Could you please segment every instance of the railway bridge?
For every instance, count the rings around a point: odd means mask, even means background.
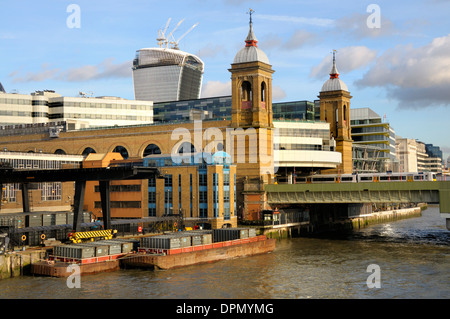
[[[327,204],[340,203],[344,204],[359,203],[439,203],[441,216],[446,219],[446,227],[450,231],[450,181],[419,181],[415,182],[371,182],[349,183],[285,184],[272,184],[263,186],[267,196],[267,201],[270,205],[291,204]]]

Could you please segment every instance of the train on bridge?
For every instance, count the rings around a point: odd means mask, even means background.
[[[295,182],[298,183],[349,183],[372,182],[403,182],[426,181],[436,181],[436,173],[428,172],[416,172],[398,173],[386,172],[384,173],[364,173],[346,174],[316,175],[301,177],[296,177]]]

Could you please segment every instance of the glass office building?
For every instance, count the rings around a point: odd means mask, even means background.
[[[204,62],[196,56],[176,49],[160,48],[145,48],[137,51],[136,56],[133,62],[133,71],[132,69],[135,99],[157,102],[172,101],[192,99],[198,99],[200,94],[204,69]]]
[[[213,97],[189,100],[177,101],[171,101],[160,103],[154,103],[153,114],[154,122],[172,122],[187,121],[195,119],[195,116],[201,116],[202,120],[210,119],[223,120],[231,120],[231,116],[232,100],[231,96],[221,96],[219,97]],[[274,121],[279,120],[306,121],[315,121],[315,106],[314,102],[306,101],[294,101],[292,102],[281,102],[272,104],[273,114]]]

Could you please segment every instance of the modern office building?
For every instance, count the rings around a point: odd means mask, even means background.
[[[231,119],[232,96],[220,96],[218,97],[213,97],[188,100],[154,103],[154,122],[176,122],[192,120],[198,113],[202,119],[214,119],[218,120]],[[293,101],[289,102],[276,102],[272,103],[274,121],[279,120],[308,121],[321,120],[316,117],[314,103],[309,101]]]
[[[432,144],[425,144],[426,153],[427,153],[429,157],[436,158],[440,158],[442,163],[443,165],[445,160],[443,157],[443,153],[439,146],[435,146]]]
[[[342,162],[342,154],[335,151],[336,145],[334,138],[330,138],[330,127],[329,123],[317,121],[282,121],[278,120],[273,122],[276,130],[276,135],[274,147],[277,182],[281,183],[285,182],[290,183],[295,183],[295,177],[298,176],[315,174],[324,169],[336,168]]]
[[[398,137],[396,141],[396,148],[400,166],[400,172],[429,172],[442,173],[443,168],[442,161],[441,157],[432,157],[427,154],[426,149],[426,144],[418,140]]]
[[[0,126],[38,124],[63,121],[68,123],[68,130],[92,127],[99,127],[119,125],[126,125],[147,124],[153,122],[153,103],[150,101],[137,101],[114,97],[64,97],[51,90],[46,90],[42,91],[36,91],[29,95],[20,94],[0,93]]]
[[[44,183],[33,183],[29,185],[29,193],[30,207],[31,211],[56,211],[71,210],[71,206],[73,202],[74,189],[73,182],[48,182]],[[0,154],[0,161],[15,169],[25,169],[50,170],[68,168],[80,168],[85,156],[78,155],[68,155],[37,153],[9,152],[2,151]],[[0,212],[5,213],[22,212],[22,193],[21,184],[3,184],[1,195]]]
[[[413,139],[403,138],[397,135],[396,140],[396,155],[399,160],[399,172],[418,172],[417,157],[417,145],[416,140]]]
[[[359,172],[375,172],[398,171],[398,166],[396,158],[396,154],[395,143],[396,137],[394,129],[389,123],[382,120],[381,116],[369,108],[355,108],[350,110],[351,122],[351,131],[353,142],[353,165],[355,170]]]
[[[134,88],[135,99],[157,102],[173,101],[193,99],[197,99],[200,97],[204,67],[203,61],[195,55],[177,49],[163,48],[144,48],[137,51],[133,64],[132,72]]]

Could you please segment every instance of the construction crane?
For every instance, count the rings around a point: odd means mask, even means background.
[[[199,24],[199,23],[194,24],[191,28],[187,31],[177,40],[173,37],[173,34],[178,28],[184,20],[184,19],[180,20],[171,32],[166,36],[166,33],[170,23],[171,19],[172,18],[169,18],[165,26],[164,30],[160,29],[158,32],[157,43],[160,48],[168,48],[170,43],[172,49],[179,49],[178,45],[181,39],[183,38]],[[172,41],[169,39],[173,39]]]
[[[173,45],[172,49],[179,49],[178,46],[179,41],[183,38],[196,27],[199,23],[196,23],[177,40],[175,41],[173,41],[169,42]]]
[[[171,18],[169,18],[164,29],[165,30],[161,30],[161,28],[158,32],[158,38],[155,40],[159,41],[157,42],[160,48],[162,48],[164,44],[167,48],[167,37],[166,39],[165,34],[166,32],[168,27],[171,20]]]

